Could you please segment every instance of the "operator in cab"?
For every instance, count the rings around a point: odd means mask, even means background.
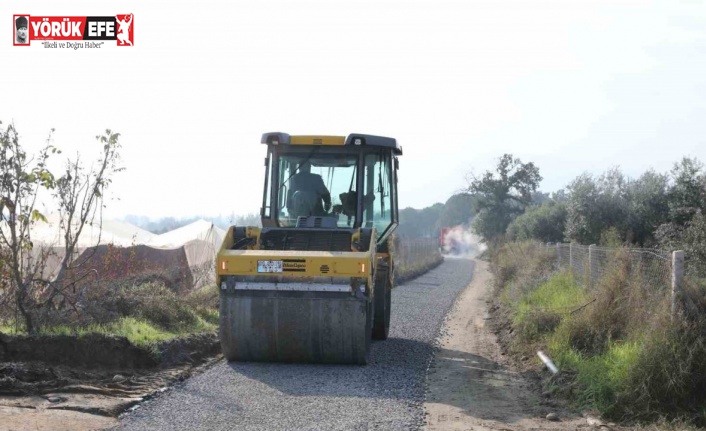
[[[331,196],[321,176],[317,174],[311,173],[311,166],[310,162],[306,161],[300,164],[296,174],[290,178],[290,185],[287,202],[287,209],[290,215],[297,217],[318,216],[327,215],[331,207]]]

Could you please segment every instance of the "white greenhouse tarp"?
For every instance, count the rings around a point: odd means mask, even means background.
[[[96,246],[112,245],[125,248],[136,247],[153,249],[147,254],[154,257],[156,262],[168,262],[167,255],[172,255],[176,249],[183,249],[192,276],[194,289],[214,281],[215,260],[216,253],[224,238],[226,231],[205,220],[199,220],[177,229],[157,235],[124,221],[116,220],[103,220],[101,229],[96,222],[95,226],[85,225],[79,238],[76,251],[77,257],[88,251],[87,255],[93,252]],[[38,221],[33,227],[31,237],[34,247],[33,255],[39,256],[42,251],[51,250],[51,258],[47,259],[44,277],[51,280],[58,276],[60,263],[63,257],[64,241],[58,214],[50,214],[47,222]],[[165,253],[165,260],[157,259],[161,249]],[[176,268],[165,268],[164,271],[172,271]]]

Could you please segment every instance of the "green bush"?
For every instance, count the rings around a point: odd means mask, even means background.
[[[535,240],[543,242],[562,242],[564,238],[564,233],[567,215],[566,205],[563,203],[558,203],[554,201],[547,201],[541,205],[529,208],[523,214],[519,216],[508,226],[507,233],[508,239],[512,241],[520,241]]]
[[[218,287],[214,284],[201,287],[201,288],[192,292],[184,299],[185,303],[191,307],[199,317],[209,324],[218,325],[220,320],[219,315],[219,309],[220,293]]]

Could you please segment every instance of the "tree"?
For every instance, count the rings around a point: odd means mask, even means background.
[[[400,211],[399,218],[400,224],[396,232],[399,236],[413,238],[437,236],[436,228],[437,222],[445,206],[439,202],[433,205],[420,210],[412,208],[406,208]]]
[[[665,249],[672,250],[684,250],[687,268],[690,274],[702,277],[706,277],[706,217],[699,211],[694,214],[691,220],[686,223],[682,226],[675,223],[665,223],[657,230],[656,235],[660,246]]]
[[[474,214],[475,200],[477,199],[472,195],[464,192],[452,195],[446,202],[436,224],[437,229],[449,226],[466,225],[470,223]]]
[[[33,334],[36,330],[33,311],[29,305],[33,300],[32,289],[40,281],[44,265],[48,256],[45,250],[36,249],[31,239],[31,227],[40,220],[47,220],[36,208],[39,191],[43,189],[52,189],[56,183],[54,177],[47,168],[47,161],[51,154],[59,152],[51,144],[51,133],[45,145],[35,158],[28,155],[21,145],[17,131],[12,123],[2,130],[0,121],[0,207],[0,249],[2,249],[2,270],[10,276],[10,284],[14,291],[16,306],[24,321],[28,332]]]
[[[119,159],[118,134],[107,131],[105,135],[97,137],[103,151],[96,164],[86,168],[79,157],[66,161],[66,172],[57,180],[46,166],[50,155],[60,153],[51,143],[53,129],[43,149],[34,157],[29,156],[21,146],[18,134],[13,124],[4,129],[0,129],[0,218],[0,253],[3,271],[11,274],[10,286],[14,292],[17,309],[21,314],[28,332],[35,334],[41,322],[37,322],[38,312],[47,307],[57,295],[66,296],[65,286],[43,278],[48,257],[55,253],[49,246],[32,242],[32,227],[39,222],[47,222],[47,218],[36,209],[37,200],[41,190],[51,190],[59,205],[60,225],[64,241],[62,268],[75,269],[72,265],[78,240],[86,222],[101,227],[101,215],[105,188],[110,184],[112,174],[123,170],[116,164]]]
[[[56,182],[54,195],[59,205],[60,227],[63,233],[64,247],[64,253],[61,263],[61,269],[64,276],[60,284],[52,284],[53,290],[48,300],[52,300],[59,294],[64,300],[69,296],[67,288],[73,284],[77,279],[86,276],[78,271],[79,267],[76,263],[78,241],[86,225],[95,226],[100,230],[102,226],[102,212],[104,205],[104,194],[107,187],[112,183],[112,179],[115,174],[124,170],[119,164],[120,158],[120,152],[119,133],[114,133],[108,129],[104,135],[96,136],[96,140],[101,146],[100,155],[93,165],[86,166],[78,153],[75,159],[66,159],[65,164],[65,172]],[[100,243],[100,235],[96,242]],[[71,302],[75,305],[75,298]]]
[[[576,178],[568,187],[569,197],[567,203],[567,219],[565,237],[570,240],[585,244],[595,244],[599,242],[603,231],[614,226],[620,232],[624,241],[628,227],[628,218],[629,210],[627,202],[627,181],[618,168],[613,168],[596,179],[590,174],[583,174]]]
[[[530,240],[538,240],[542,242],[559,242],[563,241],[567,215],[566,204],[549,200],[540,205],[528,208],[524,213],[516,218],[509,226],[507,230],[508,239],[517,241]]]
[[[655,232],[661,224],[666,223],[669,217],[668,186],[668,176],[649,169],[636,180],[628,182],[626,189],[626,197],[628,205],[628,230],[626,237],[627,242],[638,244],[642,246],[653,246],[655,242]]]
[[[566,190],[562,189],[558,190],[558,191],[551,193],[551,200],[552,200],[558,203],[566,203],[568,200],[568,196]]]
[[[667,220],[656,229],[654,235],[660,247],[668,249],[699,249],[691,243],[696,243],[698,228],[704,227],[702,212],[706,210],[706,177],[703,172],[704,165],[697,159],[684,157],[680,162],[676,163],[670,173],[671,181],[666,194],[667,208]]]
[[[540,191],[537,191],[532,193],[532,201],[531,199],[532,204],[537,206],[541,205],[546,202],[548,202],[551,200],[551,196],[549,192],[545,193]]]
[[[468,188],[468,192],[478,196],[476,207],[477,215],[473,224],[474,229],[486,242],[504,235],[509,224],[532,203],[532,193],[536,191],[542,178],[539,173],[539,169],[532,162],[523,164],[520,159],[514,157],[510,154],[505,154],[500,158],[495,172],[487,171],[479,178],[473,176]]]
[[[684,157],[681,161],[675,164],[671,172],[671,175],[673,183],[668,194],[669,217],[671,222],[675,223],[682,226],[689,222],[698,211],[706,209],[706,178],[703,173],[704,167],[702,163],[697,159]]]
[[[618,238],[620,243],[637,244],[641,246],[651,246],[656,243],[655,232],[660,226],[669,221],[671,209],[668,177],[651,170],[644,173],[637,179],[626,178],[618,168],[614,168],[595,178],[588,174],[579,175],[568,187],[566,238],[585,244],[598,244],[603,236],[608,235],[614,239]],[[689,199],[673,198],[676,202],[690,201],[690,205],[697,205],[697,198]],[[682,204],[677,212],[694,210],[693,206],[686,210]],[[682,178],[682,183],[689,183],[686,178]],[[663,234],[669,231],[664,227]],[[690,195],[684,193],[678,196]]]
[[[231,215],[230,221],[232,220],[230,224],[238,226],[254,226],[261,227],[261,217],[259,213],[250,213],[242,215]]]

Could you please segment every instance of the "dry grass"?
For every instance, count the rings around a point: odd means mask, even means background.
[[[137,283],[128,279],[120,282],[112,281],[100,283],[90,286],[75,304],[66,304],[60,308],[42,310],[39,321],[41,333],[53,334],[58,333],[79,335],[91,332],[124,336],[141,345],[153,341],[160,341],[177,336],[217,330],[218,321],[218,289],[214,286],[204,287],[185,296],[175,292],[159,281]],[[8,321],[0,327],[0,332],[21,334],[27,332],[23,326]]]
[[[512,352],[530,356],[539,348],[547,349],[559,367],[574,378],[572,397],[578,407],[598,409],[605,416],[615,420],[649,422],[672,421],[704,426],[706,415],[706,283],[692,280],[684,290],[682,313],[672,317],[670,292],[658,289],[631,271],[629,255],[620,253],[602,277],[589,291],[577,284],[568,273],[552,273],[552,256],[540,247],[526,243],[506,245],[493,253],[491,262],[501,298],[513,311],[513,329]],[[592,300],[590,304],[577,311],[577,307]]]

